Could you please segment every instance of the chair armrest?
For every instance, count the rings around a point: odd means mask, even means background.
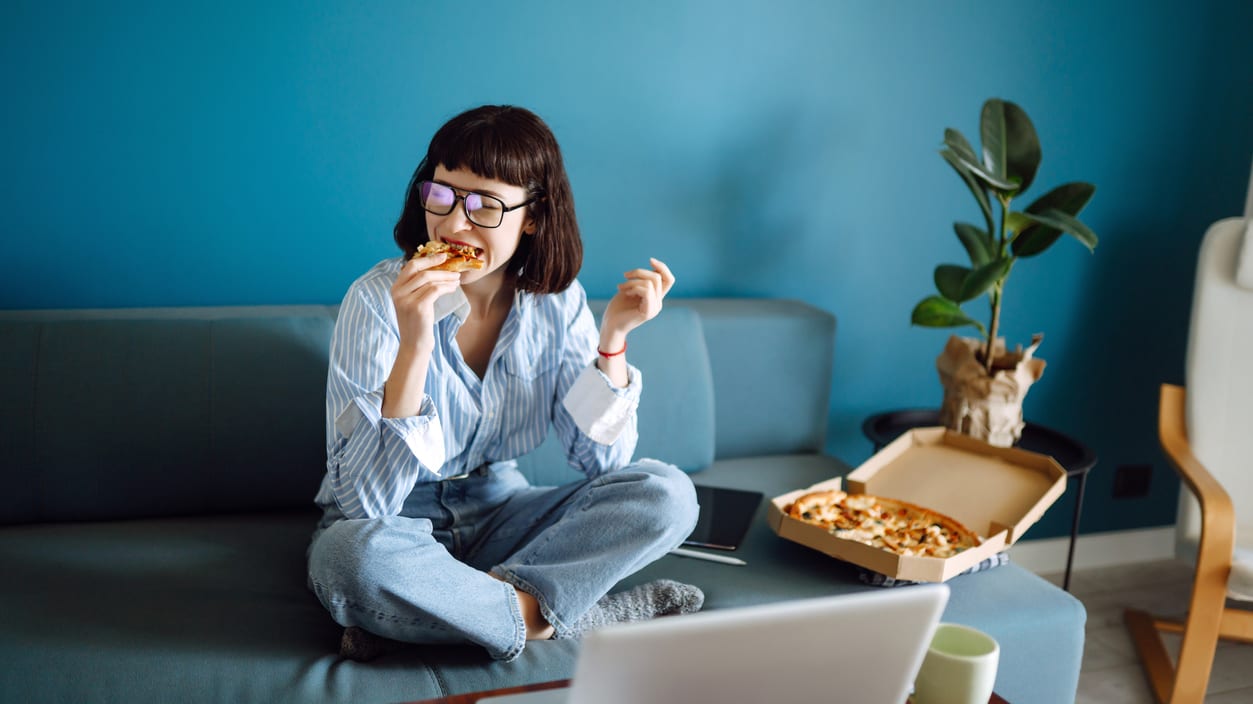
[[[1221,484],[1194,455],[1187,436],[1186,419],[1186,390],[1178,385],[1162,384],[1159,403],[1159,440],[1164,451],[1186,485],[1197,496],[1201,509],[1201,552],[1212,557],[1224,556],[1229,566],[1234,545],[1235,514],[1232,500]]]

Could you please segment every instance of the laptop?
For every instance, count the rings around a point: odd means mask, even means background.
[[[748,703],[905,702],[949,595],[948,585],[930,584],[713,611],[610,626],[584,636],[570,687],[481,699],[479,704],[697,704],[701,702]]]

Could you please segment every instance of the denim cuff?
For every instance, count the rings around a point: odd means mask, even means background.
[[[523,591],[535,598],[539,606],[541,614],[554,629],[554,639],[567,639],[575,636],[569,627],[559,618],[555,614],[549,605],[545,597],[529,583],[501,566],[497,566],[492,569],[490,573],[516,589]],[[519,611],[518,619],[522,626],[522,637],[525,641],[525,623]]]
[[[526,642],[526,625],[518,601],[514,592],[514,588],[511,583],[505,582],[501,586],[509,592],[507,602],[509,603],[515,626],[513,642],[509,649],[502,652],[494,650],[489,651],[492,659],[508,662],[517,659],[524,650]]]

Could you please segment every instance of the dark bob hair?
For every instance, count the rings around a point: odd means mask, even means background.
[[[407,257],[430,238],[426,228],[425,211],[420,204],[417,183],[432,179],[438,164],[450,170],[466,169],[479,176],[522,187],[535,199],[527,210],[537,227],[533,235],[523,235],[517,250],[506,266],[506,273],[517,289],[534,293],[553,293],[563,291],[573,282],[581,267],[583,248],[574,212],[573,198],[558,143],[548,126],[535,114],[525,109],[511,106],[482,106],[465,112],[451,119],[437,131],[408,185],[403,211],[394,229],[394,239]]]

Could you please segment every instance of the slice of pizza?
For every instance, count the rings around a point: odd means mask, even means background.
[[[481,248],[465,245],[430,241],[419,246],[414,253],[413,257],[427,257],[442,253],[447,255],[445,261],[431,268],[437,270],[457,272],[482,269],[485,264],[478,258],[484,252]]]
[[[807,522],[828,527],[832,526],[843,517],[839,506],[847,494],[839,490],[829,490],[806,494],[798,498],[791,504],[785,508],[785,512],[793,518]]]

